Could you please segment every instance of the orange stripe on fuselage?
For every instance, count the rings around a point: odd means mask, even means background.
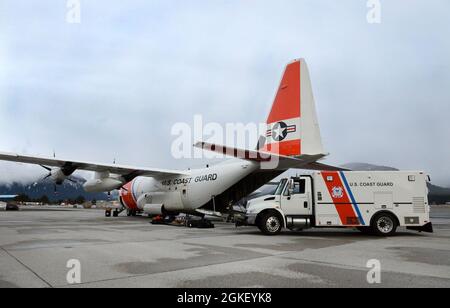
[[[132,191],[133,181],[132,181],[122,186],[126,189],[121,189],[120,191],[120,195],[125,206],[129,209],[135,210],[139,208],[138,207],[133,195]]]

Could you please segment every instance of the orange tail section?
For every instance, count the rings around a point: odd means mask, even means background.
[[[269,115],[267,119],[267,128],[264,143],[260,143],[259,149],[263,151],[285,156],[299,156],[302,154],[321,154],[323,151],[312,92],[308,69],[304,60],[300,59],[288,64],[285,70]]]

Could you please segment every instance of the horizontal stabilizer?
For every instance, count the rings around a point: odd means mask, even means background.
[[[204,142],[198,142],[193,146],[195,147],[214,152],[227,156],[233,157],[241,159],[259,162],[265,162],[270,161],[274,154],[266,152],[255,150],[246,150],[220,145],[213,144]]]
[[[287,170],[291,168],[295,168],[315,170],[327,170],[331,171],[338,170],[346,170],[344,169],[315,162],[327,155],[323,154],[309,155],[305,154],[295,157],[284,156],[257,150],[246,150],[220,145],[213,144],[205,142],[197,142],[194,146],[202,149],[237,158],[249,161],[257,162],[262,164],[265,163],[269,166],[273,167],[269,169],[283,170]]]
[[[325,171],[323,170],[330,171],[352,171],[349,169],[344,168],[328,165],[317,162],[313,162],[305,166],[303,169],[313,170],[320,171]]]

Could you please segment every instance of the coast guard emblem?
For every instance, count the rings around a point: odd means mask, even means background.
[[[339,186],[337,186],[332,188],[332,197],[335,198],[342,198],[344,194],[343,188]]]

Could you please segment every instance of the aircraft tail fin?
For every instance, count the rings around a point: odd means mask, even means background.
[[[309,72],[306,63],[304,59],[299,59],[288,64],[285,70],[277,92],[270,112],[266,122],[267,128],[265,136],[259,140],[257,149],[262,151],[285,156],[292,156],[296,157],[304,154],[311,155],[324,154],[320,131],[315,106]]]

